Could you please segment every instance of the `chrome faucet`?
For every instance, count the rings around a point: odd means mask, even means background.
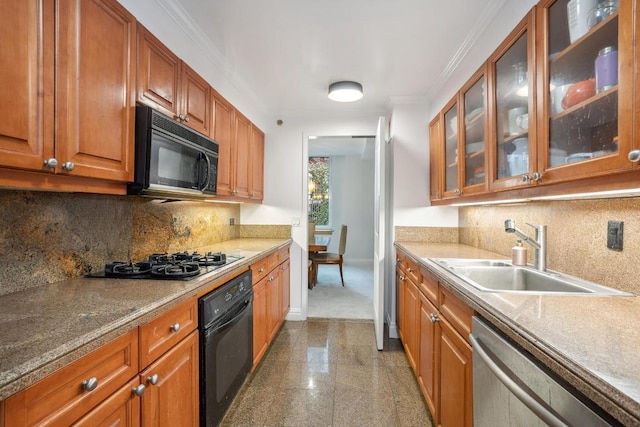
[[[505,222],[505,231],[508,233],[514,233],[519,236],[522,240],[530,245],[534,248],[535,252],[534,265],[537,270],[544,271],[546,270],[546,225],[535,225],[527,223],[527,224],[535,229],[535,239],[532,239],[525,234],[515,226],[515,221],[508,218]]]

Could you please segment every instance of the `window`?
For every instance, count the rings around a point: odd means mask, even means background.
[[[330,157],[310,157],[308,163],[308,212],[309,222],[315,222],[317,226],[329,226],[330,201],[329,194],[330,172],[329,163]]]

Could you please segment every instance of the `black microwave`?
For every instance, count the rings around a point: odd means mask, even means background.
[[[136,105],[135,160],[134,181],[128,185],[128,194],[143,195],[171,199],[203,199],[216,194],[217,182],[218,153],[219,149],[217,142],[185,126],[147,106]]]

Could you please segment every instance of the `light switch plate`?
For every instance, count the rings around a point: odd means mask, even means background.
[[[609,249],[621,251],[623,250],[623,221],[608,221],[607,236],[607,246]]]

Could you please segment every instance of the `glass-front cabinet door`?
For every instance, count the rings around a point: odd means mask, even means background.
[[[492,139],[495,143],[494,149],[491,153],[491,173],[489,178],[491,189],[501,189],[524,185],[528,186],[536,182],[538,176],[534,167],[536,163],[536,138],[535,77],[535,68],[533,58],[534,47],[533,42],[533,24],[536,10],[532,10],[518,25],[490,59],[489,63],[493,84],[492,112],[493,116],[491,130],[496,133]]]
[[[443,124],[445,137],[444,152],[444,197],[447,198],[461,195],[462,193],[459,177],[459,162],[458,143],[459,139],[458,102],[457,96],[445,107],[444,120]]]
[[[539,168],[543,173],[543,182],[562,181],[607,174],[613,171],[631,168],[632,164],[626,157],[633,147],[632,132],[633,89],[633,0],[612,1],[596,0],[548,0],[541,3],[539,10],[540,40],[538,53],[542,69],[539,75],[542,89],[543,117],[541,125]]]
[[[442,196],[442,190],[441,173],[443,160],[441,157],[443,137],[442,132],[442,114],[440,113],[429,123],[429,132],[430,180],[430,200],[439,200]]]
[[[464,119],[462,139],[462,147],[464,155],[459,157],[460,169],[464,185],[463,194],[475,194],[486,191],[485,168],[486,164],[485,151],[487,131],[486,109],[486,77],[484,66],[469,81],[462,89],[463,115]]]

